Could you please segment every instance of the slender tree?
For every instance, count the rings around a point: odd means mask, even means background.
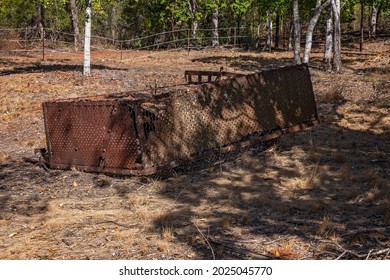
[[[84,47],[84,69],[83,71],[84,75],[90,75],[91,69],[90,65],[91,63],[90,45],[91,35],[91,26],[92,6],[92,0],[88,0],[86,10],[85,34]]]
[[[332,20],[333,22],[332,15],[332,6],[328,7],[326,15],[326,35],[324,49],[324,55],[323,60],[324,62],[329,64],[330,65],[331,56],[333,48],[333,25]]]
[[[280,22],[280,17],[279,12],[276,13],[275,26],[275,36],[274,40],[275,44],[275,48],[279,48],[280,34],[280,26],[282,26],[283,26],[283,24],[281,25]]]
[[[192,34],[191,36],[193,40],[195,40],[197,35],[197,32],[199,24],[199,20],[200,14],[198,11],[198,4],[197,0],[188,0],[187,2],[188,4],[192,19]]]
[[[370,36],[371,36],[375,38],[376,36],[377,23],[378,11],[376,3],[376,1],[374,0],[372,3],[372,8],[370,24]]]
[[[219,35],[218,30],[219,16],[218,7],[215,1],[214,0],[214,4],[212,8],[212,46],[214,47],[219,45]]]
[[[40,34],[42,42],[44,39],[45,34],[44,33],[44,5],[43,1],[39,0],[37,4],[37,24]]]
[[[321,0],[317,0],[316,3],[316,7],[313,15],[310,20],[306,33],[306,39],[305,48],[304,52],[303,63],[309,63],[309,58],[312,46],[312,42],[313,32],[319,18],[323,9],[327,7],[331,4],[331,0],[327,0],[326,2],[322,4]]]
[[[270,11],[267,11],[266,31],[266,43],[264,47],[264,50],[269,49],[267,50],[271,52],[272,48],[272,33],[273,27],[272,14],[274,14]]]
[[[74,45],[75,51],[78,51],[81,43],[81,37],[80,33],[79,28],[78,11],[76,3],[76,0],[70,0],[70,4],[72,21],[73,28],[74,34]]]
[[[297,0],[293,0],[293,16],[294,36],[294,62],[298,64],[301,63],[300,50],[300,35],[301,29],[300,25],[299,6],[299,1]]]
[[[364,0],[360,0],[361,12],[360,17],[360,46],[359,48],[361,52],[363,50],[364,34]]]
[[[333,13],[334,17],[334,30],[333,47],[334,51],[333,58],[333,69],[336,73],[340,72],[342,64],[341,59],[341,37],[340,16],[340,12],[341,8],[340,4],[340,0],[332,0]]]

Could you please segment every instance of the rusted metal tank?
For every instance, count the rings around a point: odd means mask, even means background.
[[[146,94],[127,94],[51,101],[43,103],[43,107],[47,145],[47,163],[51,168],[68,169],[74,167],[80,170],[118,174],[129,174],[148,175],[204,157],[233,150],[259,142],[278,137],[283,134],[297,131],[318,124],[318,117],[309,70],[306,65],[299,65],[266,70],[248,75],[237,75],[214,72],[186,71],[188,84],[193,84],[192,76],[197,76],[196,85],[182,86],[158,95]],[[202,81],[202,76],[206,77],[207,81]]]

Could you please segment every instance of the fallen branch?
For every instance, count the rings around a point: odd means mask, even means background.
[[[99,224],[110,223],[123,227],[127,228],[131,229],[129,228],[135,228],[133,227],[140,225],[137,223],[138,224],[127,225],[120,223],[119,223],[115,221],[109,220],[107,221],[103,221],[97,222],[94,224]]]
[[[334,245],[340,250],[343,252],[335,259],[338,260],[339,260],[346,255],[351,255],[356,258],[359,259],[363,259],[367,260],[371,257],[374,256],[378,256],[386,253],[385,258],[384,256],[385,260],[390,253],[390,248],[382,249],[377,250],[379,251],[374,252],[375,249],[371,249],[367,254],[363,254],[355,252],[351,250],[346,249],[336,242],[335,241],[327,240],[319,240],[320,242],[333,244]]]
[[[266,260],[278,259],[279,258],[269,256],[269,255],[257,253],[249,250],[248,249],[244,249],[238,248],[233,245],[229,242],[224,241],[215,239],[210,237],[210,241],[214,243],[222,246],[233,252],[240,254],[240,255],[249,256],[259,259]]]
[[[366,260],[368,260],[370,256],[376,256],[386,253],[385,258],[387,258],[387,257],[390,253],[390,248],[386,248],[388,249],[383,249],[379,250],[376,252],[373,251],[375,250],[370,250],[370,251],[367,255]]]
[[[196,228],[199,232],[205,241],[208,245],[211,251],[213,258],[213,260],[215,260],[215,256],[214,251],[211,245],[208,240],[200,230],[196,224],[194,224]]]
[[[287,237],[281,237],[283,238],[278,238],[278,239],[267,242],[263,242],[262,245],[266,245],[265,246],[273,244],[283,240],[290,239]]]
[[[375,227],[377,228],[372,228],[362,229],[352,230],[345,233],[341,235],[342,237],[344,236],[356,234],[360,233],[364,233],[378,231],[385,231],[389,230],[390,232],[390,227]]]

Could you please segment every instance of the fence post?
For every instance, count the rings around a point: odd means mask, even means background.
[[[191,29],[188,29],[187,36],[187,40],[188,54],[189,56],[190,48],[190,33]]]
[[[234,29],[234,48],[236,48],[236,26]]]
[[[28,44],[27,40],[28,36],[27,34],[28,30],[27,26],[25,29],[25,48],[28,49]]]
[[[122,62],[123,58],[123,41],[120,41],[120,59]]]
[[[42,59],[44,62],[45,58],[45,28],[43,28],[42,43]]]

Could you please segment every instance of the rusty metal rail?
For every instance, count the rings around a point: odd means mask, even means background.
[[[188,70],[186,71],[185,72],[185,78],[188,84],[200,84],[207,83],[218,82],[222,81],[222,78],[232,78],[245,76],[242,74],[235,73],[223,71],[215,72],[217,71],[194,71]],[[192,76],[197,76],[197,80],[195,82],[192,78]],[[213,79],[214,76],[214,81]]]
[[[82,99],[57,100],[43,103],[43,107],[47,145],[47,163],[51,168],[68,169],[75,167],[80,170],[118,174],[148,175],[198,159],[238,149],[263,141],[279,137],[284,134],[299,131],[319,123],[309,71],[307,65],[301,65],[272,69],[249,75],[226,74],[225,79],[221,79],[223,72],[186,71],[186,76],[199,75],[208,77],[206,83],[197,86],[189,85],[185,88],[179,88],[156,96],[144,94],[115,95]],[[212,81],[212,76],[220,79]]]

